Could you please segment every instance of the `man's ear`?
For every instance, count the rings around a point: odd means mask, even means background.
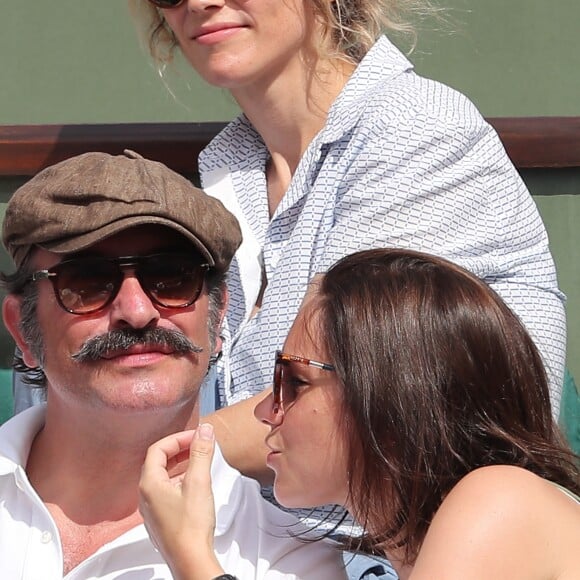
[[[9,293],[3,301],[2,312],[4,323],[7,329],[13,338],[16,344],[21,351],[23,360],[26,365],[32,368],[39,366],[39,363],[33,355],[28,345],[23,336],[20,328],[21,316],[21,298]]]

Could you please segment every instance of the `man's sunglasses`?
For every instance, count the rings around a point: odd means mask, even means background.
[[[153,303],[164,308],[186,308],[195,302],[201,293],[206,273],[209,266],[190,254],[165,253],[145,256],[133,256],[113,258],[89,257],[66,260],[48,269],[34,272],[31,277],[33,281],[48,279],[52,284],[58,304],[69,313],[81,315],[92,314],[107,307],[116,297],[122,285],[125,270],[133,270],[143,290]]]
[[[176,8],[182,4],[185,0],[149,0],[152,4],[159,8],[164,9],[169,9]]]
[[[331,364],[315,361],[298,356],[284,353],[280,351],[276,351],[274,368],[273,391],[273,413],[284,412],[284,407],[288,408],[296,399],[298,394],[297,383],[293,378],[289,367],[291,363],[296,363],[328,371],[335,371],[335,367]]]

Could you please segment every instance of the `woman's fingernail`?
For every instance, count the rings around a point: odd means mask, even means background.
[[[212,440],[213,438],[214,431],[213,429],[213,425],[206,423],[204,423],[199,425],[198,430],[198,435],[200,439],[205,440]]]

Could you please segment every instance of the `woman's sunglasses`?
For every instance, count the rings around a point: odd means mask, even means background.
[[[48,279],[52,284],[58,304],[69,313],[81,315],[92,314],[107,307],[116,297],[121,287],[124,277],[124,270],[133,270],[143,290],[153,303],[164,308],[186,308],[195,302],[201,293],[209,265],[201,262],[192,254],[165,253],[152,255],[111,258],[89,257],[66,260],[48,269],[34,272],[31,277],[33,281]]]
[[[298,356],[284,353],[280,351],[276,351],[274,368],[273,391],[273,413],[284,412],[284,407],[288,408],[296,399],[298,394],[297,381],[293,379],[292,373],[289,369],[290,363],[296,363],[328,371],[335,371],[335,367],[331,364],[315,361]]]
[[[169,9],[176,8],[182,4],[185,0],[149,0],[152,4],[159,8],[164,9]]]

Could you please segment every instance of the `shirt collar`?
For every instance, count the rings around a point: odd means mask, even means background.
[[[27,462],[31,446],[34,439],[44,424],[46,404],[39,404],[29,408],[16,415],[0,426],[0,475],[5,475],[14,472],[18,466],[24,467]]]
[[[0,426],[0,476],[14,474],[19,468],[24,469],[26,465],[33,440],[44,424],[46,408],[46,404],[40,404],[27,409],[16,415]],[[231,526],[244,492],[244,485],[250,485],[249,481],[245,483],[240,473],[228,465],[223,457],[220,449],[216,446],[211,468],[212,484],[215,504],[216,520],[215,535],[223,535]]]
[[[385,36],[381,36],[361,61],[330,109],[325,127],[321,135],[321,143],[330,143],[339,139],[354,126],[365,110],[365,105],[369,100],[369,95],[372,91],[374,86],[382,85],[388,80],[413,69],[413,65],[393,43]]]
[[[353,74],[331,107],[325,127],[315,139],[319,145],[337,141],[354,126],[365,110],[364,104],[369,100],[369,93],[374,86],[407,71],[412,70],[413,65],[390,41],[386,36],[381,36],[358,65]],[[222,166],[225,158],[230,168],[263,171],[268,153],[260,136],[243,113],[224,128],[199,155],[199,163],[203,174]],[[233,146],[243,142],[243,146]]]

